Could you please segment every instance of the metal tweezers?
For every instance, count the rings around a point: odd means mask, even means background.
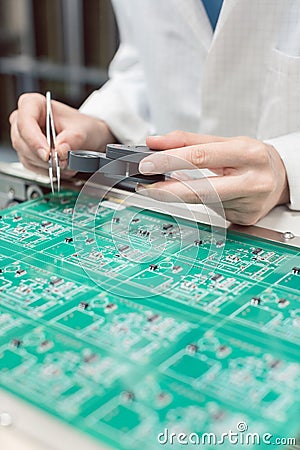
[[[51,186],[52,193],[56,192],[54,188],[53,167],[56,175],[57,185],[57,191],[60,192],[60,167],[59,160],[56,147],[56,134],[51,104],[51,95],[50,91],[46,91],[46,136],[50,151],[49,158],[49,175]]]

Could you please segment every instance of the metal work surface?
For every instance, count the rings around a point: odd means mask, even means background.
[[[214,439],[220,443],[222,433],[235,432],[240,440],[247,435],[256,434],[255,443],[247,448],[269,448],[269,444],[261,441],[267,433],[272,446],[277,439],[295,438],[300,431],[300,253],[298,248],[230,231],[211,230],[209,226],[108,200],[99,204],[92,198],[75,205],[77,193],[68,191],[23,203],[1,212],[0,319],[0,384],[4,393],[23,400],[70,427],[82,431],[81,439],[88,439],[85,449],[103,446],[124,449],[182,448],[177,437],[183,432],[191,446],[206,433],[211,433],[200,446],[211,449]],[[57,442],[51,433],[43,439],[54,448],[69,448],[63,440]],[[222,448],[232,448],[225,436]]]

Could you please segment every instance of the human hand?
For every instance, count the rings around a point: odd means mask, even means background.
[[[46,97],[38,93],[22,94],[18,102],[18,109],[12,112],[9,119],[11,126],[11,138],[12,144],[18,154],[20,160],[25,167],[36,172],[48,174],[48,167],[49,149],[45,133],[46,111]],[[73,176],[75,172],[66,170],[67,164],[68,151],[72,149],[82,149],[100,151],[105,151],[106,144],[115,142],[115,138],[111,133],[107,125],[103,121],[83,114],[77,110],[57,101],[52,100],[52,107],[56,130],[57,135],[56,140],[56,145],[63,177]]]
[[[140,172],[146,175],[171,172],[191,168],[209,169],[217,175],[208,178],[209,182],[203,179],[192,179],[188,177],[182,182],[175,179],[148,185],[138,186],[137,191],[144,195],[163,201],[174,201],[174,195],[188,203],[202,203],[209,204],[215,202],[216,192],[223,204],[226,218],[233,223],[244,225],[252,225],[265,215],[275,206],[289,201],[289,191],[285,167],[278,153],[272,146],[260,141],[246,137],[226,138],[176,131],[164,136],[153,136],[147,138],[147,144],[151,149],[165,150],[142,160],[139,167]]]

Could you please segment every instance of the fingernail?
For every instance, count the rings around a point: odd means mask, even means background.
[[[48,151],[42,148],[39,148],[37,151],[38,156],[44,161],[47,161],[48,159]]]
[[[160,139],[163,137],[160,135],[154,135],[152,136],[148,136],[152,139]]]
[[[67,168],[67,160],[60,160],[60,167],[63,171],[64,170]]]
[[[155,165],[151,162],[141,162],[139,166],[139,171],[144,174],[150,173],[154,171],[155,169]]]
[[[70,148],[69,144],[65,143],[61,144],[58,144],[57,146],[57,150],[60,158],[66,159],[70,150]]]

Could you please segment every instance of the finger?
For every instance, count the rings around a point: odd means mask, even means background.
[[[242,142],[237,139],[229,141],[195,145],[168,150],[154,154],[143,159],[139,166],[139,171],[144,174],[166,173],[172,171],[186,169],[205,168],[212,169],[224,167],[240,167],[249,164],[249,158],[246,157],[246,153],[244,148]]]
[[[243,187],[241,187],[242,181],[240,176],[227,176],[225,177],[210,177],[198,180],[181,181],[171,180],[156,183],[149,185],[138,185],[137,192],[145,196],[147,196],[160,201],[171,202],[175,202],[179,199],[188,203],[202,203],[209,204],[228,201],[243,195]],[[245,190],[244,195],[247,195]]]
[[[16,125],[16,121],[13,121],[11,127],[11,138],[13,145],[17,152],[20,160],[22,157],[24,160],[28,160],[28,162],[34,164],[38,167],[42,167],[47,168],[49,164],[40,159],[38,155],[34,153],[29,149],[27,145],[21,138],[18,133],[18,130]]]
[[[18,113],[18,112],[19,111],[15,110],[10,114],[9,118],[9,122],[12,126],[12,124],[16,118],[16,117]]]
[[[20,136],[26,143],[32,152],[37,153],[46,162],[50,154],[46,137],[42,131],[44,127],[46,119],[46,101],[45,97],[39,94],[23,94],[20,98],[18,103],[19,107],[18,111],[17,122],[18,131]]]
[[[83,148],[83,143],[85,140],[85,135],[80,131],[68,128],[63,131],[57,135],[56,142],[56,147],[58,155],[61,160],[66,160],[68,157],[68,153],[71,149],[74,150],[78,150]]]
[[[230,139],[228,138],[217,136],[192,133],[181,131],[174,131],[174,132],[161,136],[151,136],[147,137],[146,144],[152,149],[159,150],[163,150],[175,148],[188,146],[197,144],[201,144],[215,142],[220,142],[225,141]]]
[[[170,178],[181,181],[185,181],[193,179],[194,178],[190,176],[186,173],[188,172],[180,171],[175,171],[170,174]]]

